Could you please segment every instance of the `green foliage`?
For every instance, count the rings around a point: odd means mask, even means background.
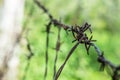
[[[116,4],[120,3],[119,0],[113,1],[114,0],[107,1],[107,2],[103,0],[100,1],[94,0],[44,0],[40,1],[45,5],[53,16],[58,19],[61,18],[64,23],[71,25],[79,24],[82,25],[85,21],[89,22],[92,26],[93,30],[93,38],[98,41],[96,42],[102,51],[104,51],[105,55],[106,58],[116,64],[120,64],[119,62],[120,54],[119,55],[120,51],[119,46],[120,44],[119,39],[120,41],[119,33],[119,24],[120,26],[119,20],[120,16],[119,14],[118,16],[120,7]],[[25,26],[29,30],[27,36],[30,42],[34,55],[30,61],[30,65],[28,70],[26,74],[25,73],[25,68],[28,62],[26,58],[26,54],[29,54],[26,47],[23,47],[23,52],[21,56],[21,61],[19,79],[22,80],[23,76],[26,75],[26,79],[24,80],[43,80],[45,65],[45,51],[46,39],[45,24],[47,24],[49,20],[46,14],[43,13],[36,5],[32,0],[26,0],[25,9],[25,21],[29,23]],[[90,55],[88,56],[83,45],[80,45],[75,51],[67,63],[67,64],[63,70],[62,74],[60,76],[59,80],[111,80],[110,76],[105,72],[107,71],[101,72],[99,70],[100,64],[98,64],[97,60],[97,56],[93,48],[90,49]],[[48,73],[47,80],[52,80],[53,76],[53,69],[55,54],[55,50],[52,48],[55,48],[57,37],[57,28],[53,26],[52,27],[50,36],[49,47],[49,56],[48,69]],[[65,31],[63,29],[61,32],[61,39],[63,43],[60,50],[57,65],[57,70],[63,62],[67,54],[71,48],[74,44],[73,42],[72,44],[73,37],[69,36],[73,34],[71,34],[67,35]],[[31,11],[32,8],[32,15],[30,15]]]

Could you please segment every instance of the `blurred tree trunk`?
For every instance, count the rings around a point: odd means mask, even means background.
[[[19,45],[17,44],[20,36],[22,25],[21,24],[23,16],[24,8],[24,0],[3,0],[5,1],[1,1],[3,5],[0,10],[1,10],[0,13],[1,13],[0,16],[1,19],[0,20],[1,21],[0,24],[0,80],[17,80],[17,68],[19,61],[18,55],[15,53],[17,53],[16,51],[16,47]]]

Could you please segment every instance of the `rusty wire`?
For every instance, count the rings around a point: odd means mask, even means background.
[[[41,9],[47,14],[49,18],[51,23],[55,26],[63,28],[65,31],[68,31],[72,33],[74,38],[76,39],[72,41],[77,43],[70,49],[70,50],[67,56],[66,57],[65,61],[63,63],[58,70],[54,77],[54,80],[57,80],[59,77],[66,63],[72,54],[79,44],[84,44],[85,46],[85,48],[87,52],[87,54],[89,54],[89,50],[91,46],[94,47],[95,50],[98,56],[97,61],[101,64],[100,69],[103,70],[105,69],[103,68],[107,65],[112,69],[113,75],[111,75],[112,80],[119,80],[120,78],[119,70],[120,72],[120,66],[117,66],[115,65],[105,58],[103,53],[95,43],[93,43],[97,40],[92,40],[92,37],[94,36],[90,36],[90,39],[85,32],[87,31],[85,30],[89,30],[92,35],[91,25],[86,22],[85,24],[81,26],[77,25],[73,26],[69,26],[60,22],[56,19],[53,18],[53,17],[49,12],[38,0],[34,0],[34,1],[40,9]]]

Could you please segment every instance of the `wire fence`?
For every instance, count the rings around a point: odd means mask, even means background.
[[[120,66],[113,65],[115,64],[105,58],[104,55],[104,54],[95,43],[97,41],[92,39],[93,37],[93,36],[87,36],[89,35],[85,32],[88,31],[89,31],[91,35],[92,35],[92,31],[91,26],[87,21],[85,24],[81,25],[69,26],[63,23],[61,23],[61,21],[54,18],[54,16],[50,13],[49,13],[48,9],[37,0],[34,0],[34,3],[38,6],[41,11],[42,9],[44,13],[49,17],[49,21],[47,25],[46,26],[46,34],[47,32],[46,39],[46,44],[45,61],[46,64],[45,67],[44,80],[46,80],[46,79],[48,72],[48,59],[49,61],[48,57],[49,51],[48,52],[49,44],[49,37],[50,31],[52,26],[50,25],[54,25],[57,29],[58,27],[58,32],[56,44],[56,49],[55,47],[56,52],[54,62],[53,80],[58,80],[58,79],[62,72],[64,68],[67,63],[67,62],[72,55],[75,50],[78,46],[78,45],[82,44],[80,45],[85,45],[86,52],[89,56],[90,55],[89,51],[90,47],[93,47],[94,48],[97,55],[98,55],[97,57],[97,61],[101,64],[100,69],[102,71],[104,71],[104,69],[107,65],[108,66],[111,68],[113,74],[111,76],[112,80],[119,80],[120,78],[120,73],[119,75],[120,67]],[[63,29],[67,32],[69,32],[73,34],[74,40],[72,42],[76,44],[71,48],[66,57],[63,63],[59,68],[57,71],[56,66],[56,65],[59,54],[58,53],[60,50],[61,42],[60,33],[61,29]],[[31,46],[28,39],[27,38],[28,45],[27,43],[27,48],[30,54],[29,53],[28,60],[28,65],[26,67],[25,71],[26,73],[29,67],[30,61],[30,60],[34,54],[31,48]],[[27,75],[24,75],[23,80],[25,80],[25,76]]]

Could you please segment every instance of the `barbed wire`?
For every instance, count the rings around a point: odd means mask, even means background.
[[[76,44],[72,47],[67,56],[65,60],[56,73],[55,75],[54,73],[54,79],[52,80],[57,80],[59,77],[63,69],[66,64],[66,63],[70,57],[73,53],[75,49],[76,49],[79,44],[83,44],[85,45],[85,49],[86,49],[88,55],[89,55],[89,51],[90,47],[94,47],[95,50],[98,56],[97,61],[101,64],[100,69],[100,70],[104,70],[104,69],[106,65],[110,67],[113,73],[111,76],[112,80],[119,80],[120,78],[120,73],[119,75],[120,67],[120,66],[117,66],[112,63],[104,57],[104,54],[94,42],[97,40],[92,40],[93,35],[92,37],[91,35],[89,39],[87,35],[86,33],[85,33],[88,29],[92,35],[91,25],[86,22],[85,24],[81,26],[77,25],[73,26],[69,26],[65,24],[62,23],[53,17],[49,12],[38,0],[34,0],[34,1],[38,7],[44,11],[44,14],[45,12],[48,16],[50,20],[50,23],[57,27],[63,28],[65,31],[68,31],[72,33],[74,38],[76,39],[71,42],[76,42]],[[44,76],[46,79],[47,73],[46,76]],[[47,62],[46,63],[47,65]]]

